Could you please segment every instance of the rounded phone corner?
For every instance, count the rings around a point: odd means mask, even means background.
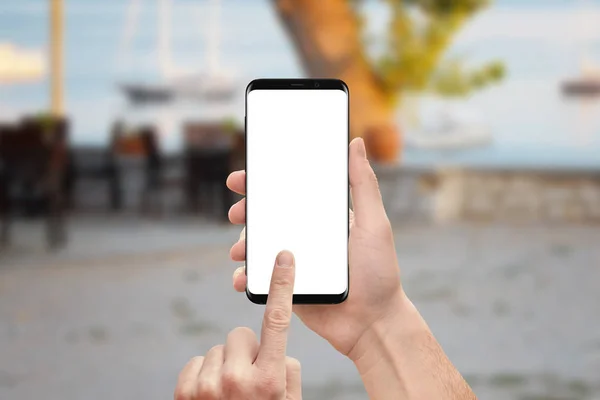
[[[332,303],[335,304],[340,304],[346,301],[349,295],[349,287],[347,287],[345,291],[337,296],[336,297],[334,302]]]
[[[267,295],[258,295],[251,292],[247,287],[245,291],[247,297],[250,301],[251,302],[255,304],[262,305],[266,304],[267,299]]]
[[[341,90],[348,95],[349,95],[349,90],[348,86],[343,80],[339,79],[337,79],[338,82],[340,86],[340,90]]]
[[[246,87],[246,88],[245,92],[247,96],[257,85],[259,85],[262,80],[263,79],[252,79],[254,80],[250,81]]]

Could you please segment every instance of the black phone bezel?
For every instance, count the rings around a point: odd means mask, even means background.
[[[249,93],[254,90],[272,90],[276,89],[287,90],[341,90],[345,92],[348,98],[348,110],[347,115],[348,137],[347,141],[350,142],[350,132],[349,128],[350,118],[350,111],[349,107],[350,101],[350,96],[348,87],[342,80],[336,79],[256,79],[248,83],[245,94],[245,115],[244,119],[245,139],[245,166],[246,174],[248,174],[247,162],[248,158],[247,133],[247,98]],[[338,304],[343,302],[348,298],[350,285],[349,266],[348,267],[348,280],[346,289],[343,293],[337,294],[294,294],[293,299],[293,304]],[[268,296],[267,294],[253,294],[247,287],[245,291],[249,300],[256,304],[266,304]],[[348,192],[346,209],[349,209],[350,204],[349,181],[349,175],[347,175],[348,183]],[[350,234],[349,217],[348,212],[348,239]],[[248,265],[246,263],[245,272],[247,276]],[[249,234],[248,229],[246,225],[246,238]],[[245,243],[247,255],[248,240]],[[247,209],[248,200],[246,197],[246,211]]]

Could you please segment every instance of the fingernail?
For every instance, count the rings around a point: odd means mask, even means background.
[[[358,153],[361,157],[366,158],[366,153],[365,144],[363,138],[360,138],[360,136],[357,140],[357,149]]]
[[[281,267],[290,267],[293,265],[294,259],[293,254],[288,251],[283,251],[278,254],[276,261],[277,265]]]
[[[237,268],[234,272],[234,276],[233,274],[234,280],[243,273],[243,267],[241,267]]]

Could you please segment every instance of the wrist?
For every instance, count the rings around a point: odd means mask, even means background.
[[[370,325],[361,336],[354,347],[348,355],[356,367],[361,376],[365,375],[379,365],[384,364],[393,364],[392,353],[391,346],[403,337],[408,338],[423,331],[423,322],[418,312],[402,289],[396,298],[392,301],[390,306],[382,316]]]
[[[427,325],[406,295],[401,293],[390,308],[378,319],[366,329],[348,355],[357,368],[369,397],[377,400],[402,398],[407,399],[448,399],[452,398],[469,399],[477,399],[460,374],[447,358],[442,349],[433,336]]]

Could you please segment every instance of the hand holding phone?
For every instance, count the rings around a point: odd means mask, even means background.
[[[376,322],[391,315],[396,316],[403,315],[399,311],[405,303],[405,295],[401,286],[400,275],[391,227],[384,208],[375,175],[367,159],[363,141],[359,138],[353,140],[349,149],[349,163],[350,183],[354,212],[350,214],[349,262],[350,270],[350,289],[348,298],[343,304],[328,306],[296,305],[294,311],[306,326],[330,342],[337,350],[346,355],[356,346],[363,334]],[[233,191],[239,194],[245,194],[246,171],[238,171],[231,174],[227,181],[227,186]],[[244,224],[246,212],[243,201],[231,207],[229,215],[231,222],[235,224]],[[245,241],[243,230],[240,239],[231,249],[231,256],[234,261],[245,261]],[[247,278],[243,266],[234,272],[233,285],[238,292],[246,291]]]
[[[370,398],[397,398],[399,393],[412,393],[416,398],[439,399],[446,398],[477,399],[469,386],[444,353],[423,319],[402,289],[391,227],[384,210],[375,175],[367,160],[362,139],[355,139],[350,145],[350,181],[354,212],[350,219],[350,290],[348,298],[344,303],[336,305],[295,305],[294,310],[306,326],[327,340],[341,353],[348,356],[355,364]],[[239,171],[228,176],[227,187],[240,194],[245,194],[245,171]],[[243,202],[232,206],[229,216],[232,223],[244,224],[245,210]],[[240,266],[234,273],[233,286],[239,292],[245,291],[247,281],[244,268]],[[242,262],[245,258],[244,229],[239,241],[231,248],[232,259]]]

